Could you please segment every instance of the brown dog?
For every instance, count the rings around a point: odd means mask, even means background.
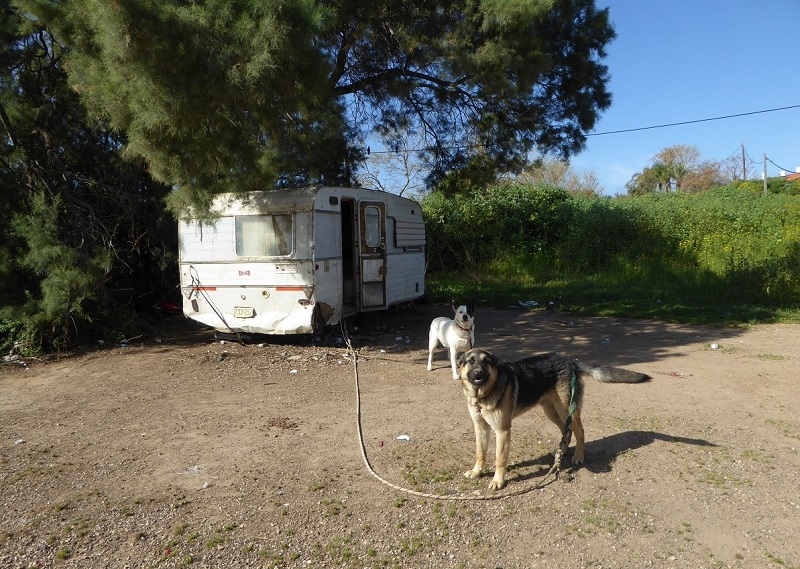
[[[616,367],[600,367],[583,364],[554,353],[542,354],[512,363],[502,363],[490,352],[480,349],[473,349],[458,357],[458,373],[467,400],[468,410],[473,421],[476,438],[476,458],[474,468],[464,473],[467,478],[474,479],[482,473],[491,432],[495,432],[496,442],[495,471],[488,488],[496,491],[504,486],[509,452],[512,419],[539,404],[548,418],[563,432],[569,415],[570,403],[574,402],[575,406],[570,423],[570,429],[575,436],[576,444],[572,464],[582,464],[585,457],[583,428],[580,415],[583,392],[583,378],[588,376],[605,383],[639,383],[650,379],[648,375]]]

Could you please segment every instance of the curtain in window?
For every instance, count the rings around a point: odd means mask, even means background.
[[[286,256],[291,253],[292,235],[292,215],[254,215],[252,216],[237,216],[235,220],[236,244],[236,254],[243,257]]]

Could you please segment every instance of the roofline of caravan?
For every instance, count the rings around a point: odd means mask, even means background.
[[[374,190],[366,188],[330,186],[319,185],[296,188],[265,190],[235,193],[225,193],[215,196],[211,207],[215,215],[224,216],[236,214],[257,213],[268,211],[272,213],[289,213],[301,211],[312,211],[318,194],[327,191],[340,197],[352,197],[362,199],[368,194],[387,197],[392,200],[414,201],[407,198],[379,190]]]

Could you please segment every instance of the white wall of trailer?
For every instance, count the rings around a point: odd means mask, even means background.
[[[387,298],[389,305],[420,298],[425,292],[425,253],[424,249],[425,233],[421,210],[418,204],[391,195],[394,200],[388,199],[387,222]]]
[[[314,305],[321,303],[333,312],[328,324],[335,324],[342,318],[343,304],[342,228],[341,205],[343,199],[378,201],[386,203],[386,300],[388,305],[419,298],[424,294],[424,225],[419,204],[391,194],[362,189],[322,187],[249,193],[244,196],[224,195],[217,198],[213,209],[220,217],[213,223],[201,223],[190,218],[179,221],[179,253],[184,312],[187,316],[216,329],[241,332],[277,334],[311,333]],[[236,254],[235,215],[278,214],[293,214],[292,253],[281,257],[241,257]],[[251,310],[245,317],[237,317]]]
[[[396,254],[389,253],[387,261],[387,299],[389,305],[418,299],[424,294],[425,286],[424,277],[425,265],[424,252],[417,254],[406,253]]]
[[[424,250],[425,234],[421,208],[416,202],[392,194],[360,188],[340,188],[326,187],[319,190],[315,201],[314,238],[315,260],[336,259],[335,265],[336,271],[317,271],[318,301],[324,301],[321,294],[328,294],[335,290],[338,294],[335,302],[329,303],[339,310],[342,305],[341,272],[342,237],[341,232],[341,203],[343,199],[352,199],[356,201],[380,201],[386,203],[386,236],[387,258],[386,293],[388,305],[417,299],[424,295],[425,254]],[[332,196],[337,198],[337,205],[332,205],[328,199]],[[397,226],[403,228],[398,245]]]

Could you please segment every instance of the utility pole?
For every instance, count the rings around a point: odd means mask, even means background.
[[[747,178],[746,162],[745,159],[746,154],[745,149],[743,141],[741,145],[742,153],[742,180],[746,180]]]
[[[767,156],[765,152],[764,157],[763,179],[763,190],[764,196],[767,196],[768,191],[767,188]]]

